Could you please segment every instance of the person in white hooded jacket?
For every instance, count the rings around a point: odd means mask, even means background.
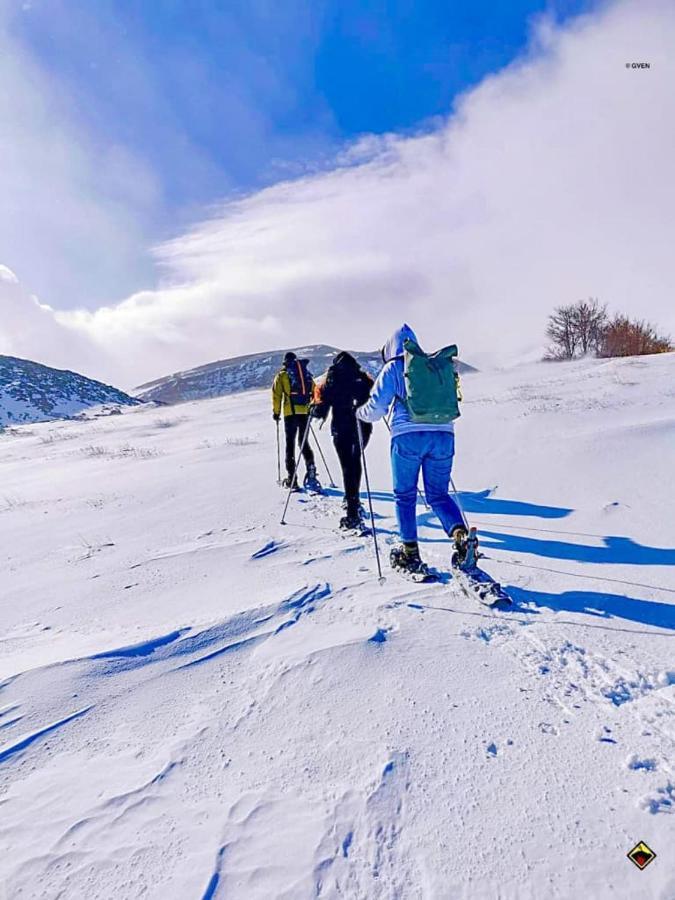
[[[406,387],[404,375],[404,340],[410,339],[416,342],[416,337],[409,325],[405,324],[394,332],[383,348],[382,353],[385,364],[378,377],[367,402],[357,410],[357,417],[364,422],[374,422],[387,415],[391,408],[391,459],[396,513],[402,544],[391,551],[390,560],[394,568],[417,574],[425,574],[427,569],[420,557],[417,532],[416,509],[419,474],[422,470],[426,499],[440,520],[444,529],[453,541],[458,552],[463,554],[467,536],[460,509],[450,494],[448,488],[454,453],[454,427],[452,422],[441,424],[423,424],[412,421],[406,400]]]

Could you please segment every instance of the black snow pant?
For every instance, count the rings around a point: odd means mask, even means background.
[[[362,472],[362,463],[358,435],[355,427],[332,433],[334,444],[341,466],[343,478],[344,492],[347,505],[347,516],[357,516],[359,512],[359,497]],[[368,444],[372,431],[372,425],[362,422],[362,431],[364,447]]]
[[[295,472],[295,464],[296,442],[299,450],[304,438],[308,420],[308,415],[297,413],[285,416],[284,420],[285,436],[285,458],[286,468],[289,478],[292,478]],[[314,466],[314,456],[310,446],[309,439],[305,442],[303,453],[303,457],[307,467]]]

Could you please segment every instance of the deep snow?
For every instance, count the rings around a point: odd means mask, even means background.
[[[654,358],[536,365],[464,378],[464,414],[457,426],[456,478],[468,515],[481,529],[487,569],[511,589],[517,604],[512,612],[493,612],[473,603],[450,584],[416,586],[391,575],[378,587],[371,543],[336,534],[340,498],[293,497],[286,527],[279,525],[283,496],[277,487],[274,430],[266,391],[191,403],[164,410],[136,408],[109,419],[24,426],[0,437],[0,847],[0,896],[57,898],[503,898],[675,898],[674,840],[675,552],[673,457],[675,422],[675,355]],[[379,427],[368,454],[382,551],[395,537],[385,430]],[[420,506],[424,556],[447,571],[448,549],[433,517]],[[657,860],[641,873],[624,856],[641,839],[657,851]],[[319,436],[334,474],[338,469],[326,431]]]

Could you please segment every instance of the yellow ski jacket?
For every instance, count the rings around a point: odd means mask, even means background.
[[[293,405],[291,402],[291,385],[288,373],[282,369],[276,374],[272,387],[272,397],[273,413],[276,415],[280,414],[283,406],[283,413],[284,417],[294,414],[308,414],[308,405],[297,404]]]

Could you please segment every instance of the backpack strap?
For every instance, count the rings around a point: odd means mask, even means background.
[[[292,382],[289,375],[287,370],[287,372],[289,379],[289,385],[290,389],[289,394],[289,400],[291,407],[291,412],[295,417],[296,413],[295,404],[293,399]],[[295,363],[297,367],[298,363],[296,358]]]
[[[306,383],[305,379],[305,375],[301,361],[298,359],[296,359],[297,370],[301,386],[302,394],[303,396],[309,394]]]

